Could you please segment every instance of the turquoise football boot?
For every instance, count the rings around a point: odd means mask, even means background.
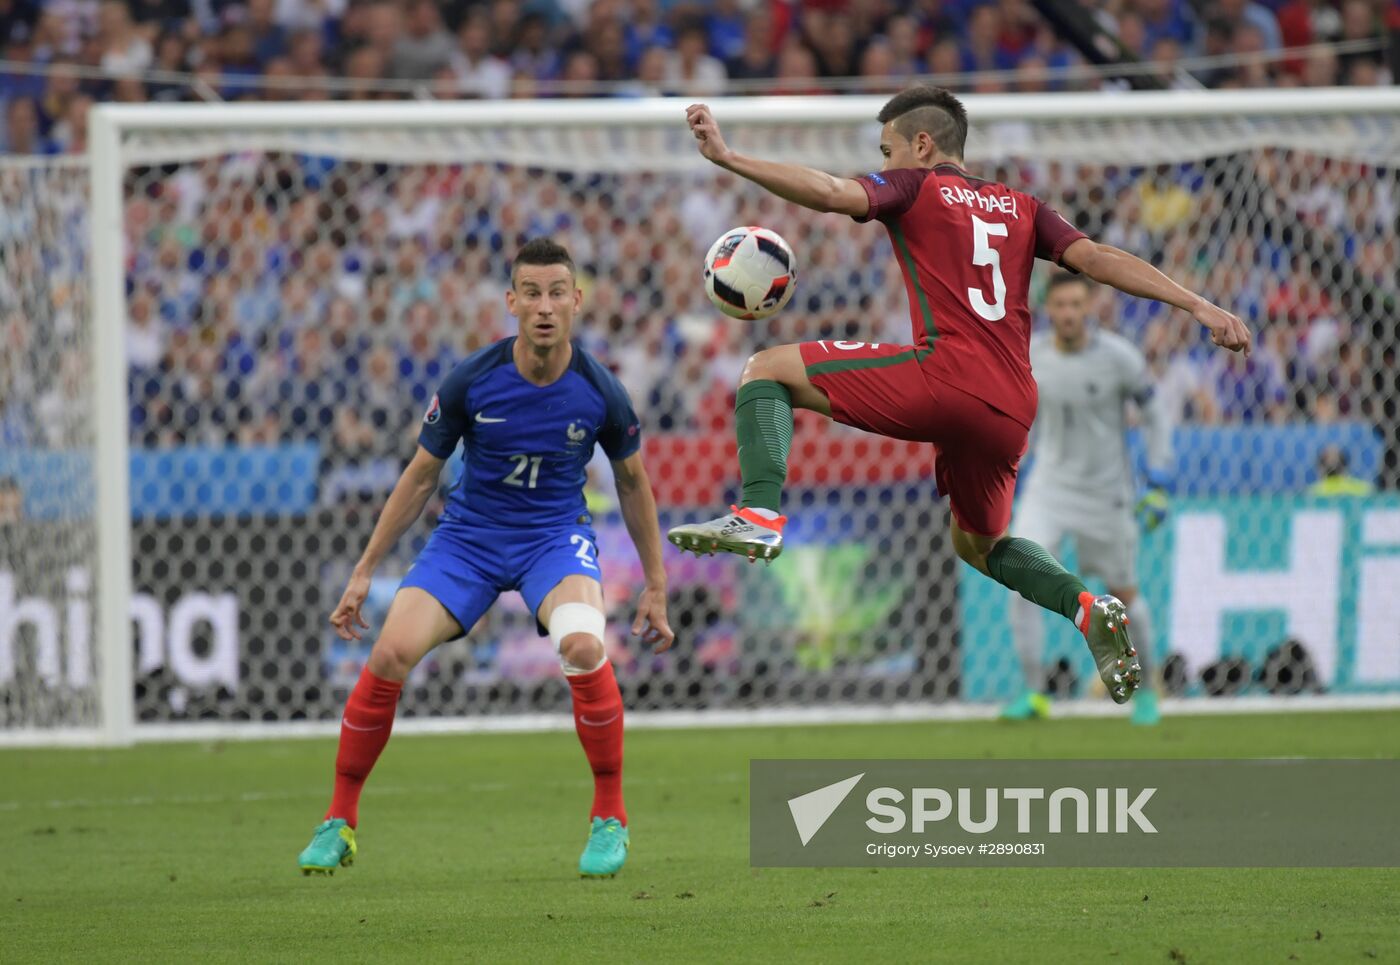
[[[1138,690],[1134,696],[1130,719],[1131,724],[1142,726],[1152,726],[1158,724],[1161,719],[1158,696],[1156,692],[1150,687],[1145,687]]]
[[[333,875],[337,867],[352,865],[357,851],[354,829],[350,827],[344,819],[337,818],[326,820],[316,827],[311,843],[299,855],[299,865],[304,875],[318,874]]]
[[[579,867],[580,875],[584,877],[612,877],[621,869],[627,857],[629,846],[629,830],[615,818],[594,817],[591,822],[589,839],[580,858]]]
[[[1032,691],[1027,691],[1014,701],[1004,707],[999,714],[999,719],[1011,721],[1023,721],[1049,718],[1051,702],[1049,697],[1043,694]]]

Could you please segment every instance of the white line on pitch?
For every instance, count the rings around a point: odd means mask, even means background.
[[[326,797],[328,788],[320,788],[297,791],[252,791],[231,795],[180,795],[165,797],[145,795],[122,798],[78,798],[41,801],[0,801],[0,812],[16,812],[30,810],[63,810],[93,808],[168,806],[195,806],[301,800]],[[462,785],[375,786],[370,793],[374,795],[419,795],[497,793],[515,789],[519,786],[503,782],[476,782]],[[747,778],[747,774],[731,771],[705,776],[704,781],[707,785],[719,783],[737,783]],[[628,778],[627,786],[682,784],[695,783],[664,778]],[[551,786],[565,788],[585,788],[593,786],[589,778],[551,782]]]

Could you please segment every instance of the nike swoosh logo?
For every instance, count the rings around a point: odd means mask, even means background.
[[[361,732],[372,732],[383,728],[383,724],[371,727],[363,727],[352,724],[347,719],[342,718],[342,725],[351,730]]]
[[[602,721],[590,720],[586,715],[580,715],[579,719],[581,723],[590,726],[604,726],[616,720],[620,717],[622,712],[620,711],[611,717]]]
[[[475,417],[475,421],[482,424],[493,423],[502,423],[508,420],[505,418],[495,418],[485,417],[482,413],[478,412]]]

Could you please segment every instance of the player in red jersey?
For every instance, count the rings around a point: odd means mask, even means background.
[[[1038,199],[1002,184],[975,177],[962,167],[968,120],[963,105],[947,90],[916,86],[893,97],[880,112],[882,170],[849,180],[801,166],[755,159],[729,149],[707,105],[691,105],[686,116],[703,157],[793,203],[886,225],[904,278],[913,322],[912,345],[821,340],[766,349],[748,359],[735,403],[742,486],[741,506],[714,521],[672,528],[671,542],[696,553],[722,551],[771,560],[781,552],[784,517],[778,513],[792,431],[792,407],[808,409],[870,432],[937,446],[936,482],[951,503],[953,545],[961,558],[989,577],[1072,620],[1084,635],[1109,693],[1119,704],[1129,699],[1142,677],[1121,601],[1111,596],[1095,597],[1039,544],[1007,535],[1019,459],[1025,450],[1038,399],[1029,361],[1030,314],[1028,295],[1034,258],[1047,259],[1132,295],[1152,298],[1192,313],[1220,347],[1249,353],[1251,335],[1239,318],[1173,282],[1148,263],[1124,251],[1092,241]]]

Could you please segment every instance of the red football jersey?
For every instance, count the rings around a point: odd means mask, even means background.
[[[1085,236],[1038,199],[996,182],[975,178],[955,165],[943,164],[931,169],[899,169],[870,174],[857,179],[869,196],[870,211],[863,220],[879,220],[887,226],[906,285],[916,346],[928,352],[923,366],[938,378],[981,399],[1029,427],[1036,412],[1037,392],[1029,361],[1031,322],[1028,292],[1035,257],[1058,262],[1068,245]]]

